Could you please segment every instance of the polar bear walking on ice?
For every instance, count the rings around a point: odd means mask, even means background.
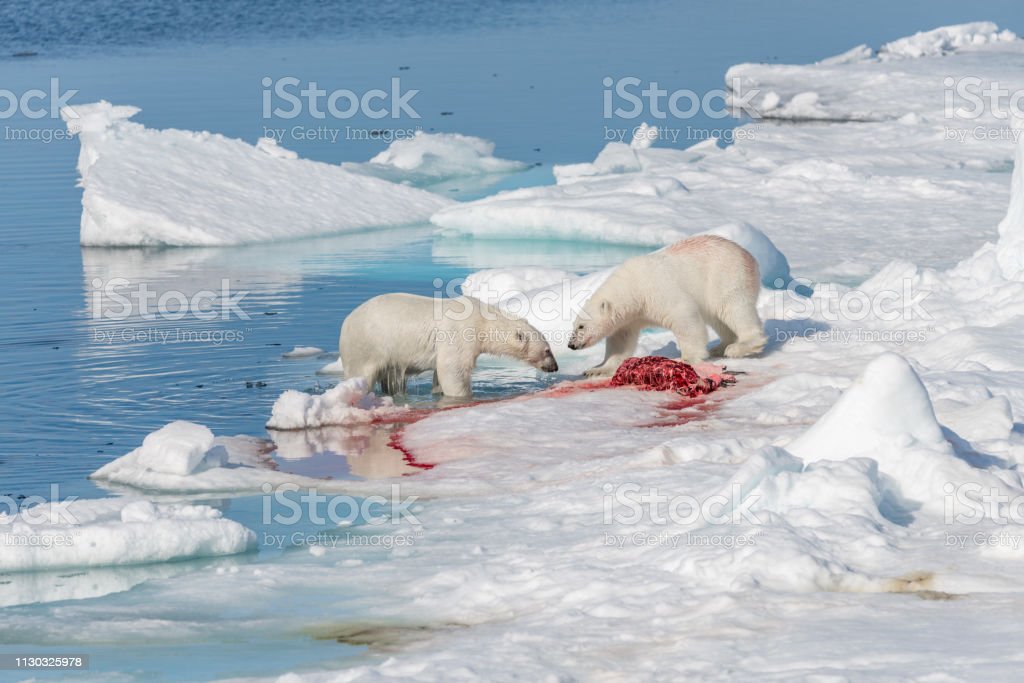
[[[675,333],[682,360],[693,364],[708,358],[708,325],[719,335],[721,342],[714,350],[714,354],[732,358],[750,356],[762,351],[767,341],[756,307],[760,286],[759,265],[750,253],[732,241],[712,235],[701,235],[682,240],[650,254],[632,258],[616,268],[585,304],[574,324],[568,346],[573,350],[585,349],[607,337],[604,363],[584,372],[591,377],[612,376],[625,359],[635,354],[640,331],[646,327],[664,327]]]
[[[405,393],[407,377],[430,370],[434,370],[434,392],[450,397],[467,398],[471,396],[471,374],[479,356],[486,353],[518,359],[546,372],[556,372],[558,368],[549,345],[538,330],[524,320],[513,317],[495,307],[470,297],[436,298],[393,292],[375,297],[358,306],[343,322],[340,334],[339,349],[346,378],[365,377],[372,389],[379,382],[384,393],[393,394]]]

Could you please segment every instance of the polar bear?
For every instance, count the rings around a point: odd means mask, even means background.
[[[612,376],[623,361],[635,353],[640,331],[646,327],[664,327],[675,333],[682,360],[692,363],[708,358],[708,324],[722,340],[713,353],[731,358],[753,355],[764,349],[767,339],[755,306],[760,288],[757,262],[750,253],[732,241],[712,235],[701,235],[682,240],[655,252],[630,259],[615,269],[584,305],[569,337],[569,349],[584,349],[607,337],[604,363],[584,372],[589,376]]]
[[[512,317],[495,307],[470,297],[436,298],[394,292],[375,297],[358,306],[343,322],[340,334],[339,349],[346,378],[365,377],[372,388],[379,382],[383,391],[389,394],[404,393],[408,376],[434,370],[434,392],[450,397],[467,398],[471,396],[471,373],[479,356],[484,353],[517,358],[545,372],[555,372],[558,368],[549,345],[538,330],[524,320]]]

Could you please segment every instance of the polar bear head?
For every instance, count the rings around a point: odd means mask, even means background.
[[[579,350],[586,349],[615,332],[620,323],[615,304],[599,289],[584,305],[576,319],[568,338],[568,348],[572,350]]]
[[[534,367],[546,372],[554,372],[559,369],[550,347],[540,331],[524,319],[501,314],[496,322],[498,334],[493,335],[486,348],[486,352],[497,355],[515,358],[528,363]]]

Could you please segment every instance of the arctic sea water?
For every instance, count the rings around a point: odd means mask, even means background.
[[[608,130],[640,123],[603,118],[603,78],[631,76],[701,93],[720,88],[726,67],[744,61],[810,62],[863,42],[877,44],[933,26],[986,18],[1020,30],[1024,9],[1012,2],[968,6],[956,2],[866,3],[825,7],[806,2],[681,6],[674,3],[485,3],[458,11],[446,2],[340,4],[323,15],[292,3],[183,3],[175,13],[150,1],[128,3],[101,3],[83,18],[79,3],[7,3],[0,11],[0,88],[19,94],[33,88],[76,90],[72,104],[103,100],[142,107],[137,120],[151,127],[214,131],[253,142],[272,128],[286,130],[282,145],[306,157],[330,162],[364,161],[385,147],[383,134],[346,140],[348,131],[415,127],[476,135],[496,141],[498,156],[533,163],[532,168],[482,187],[468,180],[434,188],[460,200],[551,180],[551,164],[591,160],[608,139]],[[482,267],[542,265],[582,272],[618,262],[638,249],[596,244],[455,239],[434,235],[431,226],[225,249],[82,249],[78,244],[81,191],[75,187],[77,141],[48,138],[64,126],[58,119],[15,116],[0,121],[0,268],[6,287],[0,336],[0,385],[5,400],[0,423],[0,495],[14,501],[36,496],[111,496],[85,478],[99,466],[137,447],[146,434],[175,419],[194,420],[221,434],[261,435],[273,401],[285,389],[315,390],[336,380],[316,373],[331,357],[281,358],[294,345],[336,350],[339,321],[361,301],[385,291],[433,292],[435,278],[447,283]],[[25,633],[0,644],[0,652],[90,652],[93,664],[83,678],[120,674],[128,680],[191,680],[277,673],[309,666],[340,666],[344,658],[364,656],[364,649],[274,629],[274,613],[298,614],[316,602],[317,588],[263,605],[239,605],[239,612],[267,622],[261,638],[240,640],[217,628],[218,614],[175,613],[174,605],[153,606],[147,598],[148,582],[177,581],[187,590],[189,573],[288,562],[293,550],[263,544],[259,551],[232,559],[36,575],[35,600],[51,600],[68,581],[107,586],[90,599],[155,619],[205,621],[209,631],[203,639],[164,639],[158,631],[131,644],[68,646],[69,633],[88,631],[69,602],[68,619],[51,633]],[[388,87],[393,77],[418,93],[416,122],[263,117],[264,80],[288,76],[357,92]],[[95,278],[120,274],[159,293],[183,289],[183,282],[222,282],[243,297],[244,316],[212,321],[155,319],[95,320],[90,314]],[[710,134],[727,137],[733,121],[702,116],[673,124],[684,135],[662,143],[683,148]],[[261,535],[281,532],[262,523],[258,497],[206,501]],[[531,390],[554,378],[507,381],[498,364],[478,375],[477,393],[493,397]],[[320,474],[352,477],[340,455]],[[25,603],[1,609],[13,622],[34,608]],[[417,385],[412,401],[429,401],[425,386]],[[307,521],[286,533],[323,530]],[[25,577],[0,577],[0,584],[26,581]]]

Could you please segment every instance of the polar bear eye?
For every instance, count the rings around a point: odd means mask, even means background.
[[[580,324],[577,326],[577,330],[581,331],[584,330],[584,324]]]
[[[517,331],[516,334],[516,338],[520,343],[525,342],[525,337],[522,331]]]

